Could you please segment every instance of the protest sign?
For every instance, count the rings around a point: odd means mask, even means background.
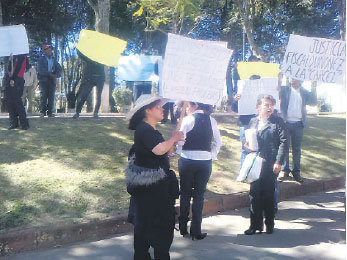
[[[0,26],[0,57],[3,56],[8,56],[12,55],[25,54],[29,53],[29,48],[27,34],[24,26],[22,25],[16,25],[12,26]]]
[[[281,68],[282,72],[286,75],[302,81],[314,81],[326,83],[333,83],[342,84],[344,78],[346,58],[346,45],[344,41],[335,40],[320,38],[306,37],[295,35],[290,35],[288,44]]]
[[[226,48],[226,43],[203,40],[196,40],[172,34],[168,34],[168,42],[166,47],[164,63],[161,81],[163,97],[175,100],[184,100],[209,104],[214,105],[219,104],[223,96],[223,91],[226,80],[226,74],[228,63],[232,54],[232,50]]]
[[[238,80],[238,94],[242,95],[238,103],[238,115],[246,115],[257,114],[256,104],[258,96],[262,94],[271,95],[276,99],[275,109],[280,110],[279,96],[277,88],[278,83],[278,79],[274,78],[263,78],[255,80]]]
[[[130,55],[128,56],[123,56],[119,59],[118,68],[118,77],[120,80],[131,81],[151,81],[156,77],[154,70],[155,65],[158,60],[161,60],[161,56],[136,55]]]
[[[240,79],[248,79],[253,75],[258,75],[262,78],[277,78],[280,71],[280,67],[279,64],[275,63],[255,62],[237,62],[237,69]]]
[[[76,42],[76,47],[82,54],[86,56],[90,59],[97,62],[108,66],[113,67],[118,65],[118,61],[128,42],[109,35],[94,31],[83,29],[79,35],[79,40],[77,44]]]

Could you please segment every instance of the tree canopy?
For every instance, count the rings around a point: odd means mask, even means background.
[[[27,29],[32,59],[36,60],[40,53],[40,47],[44,44],[51,43],[55,47],[55,52],[63,64],[64,69],[63,88],[67,94],[75,92],[80,68],[73,45],[80,30],[84,28],[93,29],[119,37],[128,41],[128,46],[125,53],[164,54],[167,37],[167,33],[174,33],[200,39],[220,40],[227,41],[230,48],[234,49],[234,61],[251,58],[255,56],[264,61],[280,62],[290,34],[345,40],[346,4],[345,0],[194,0],[39,0],[0,0],[0,25],[24,24]]]

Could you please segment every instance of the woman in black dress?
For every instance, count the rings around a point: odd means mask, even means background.
[[[130,118],[129,129],[135,130],[133,147],[134,153],[130,158],[126,168],[126,176],[127,190],[132,196],[135,207],[134,228],[134,259],[146,260],[151,258],[148,251],[151,245],[154,249],[154,255],[155,259],[170,259],[169,250],[173,240],[174,227],[175,223],[175,209],[174,211],[175,200],[178,196],[178,182],[175,173],[170,170],[169,160],[167,153],[177,142],[183,139],[183,133],[179,132],[174,132],[170,139],[165,141],[160,132],[156,129],[156,125],[163,119],[163,100],[159,97],[143,94],[136,102],[135,106],[128,116]]]

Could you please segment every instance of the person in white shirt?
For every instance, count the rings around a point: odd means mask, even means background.
[[[293,78],[289,79],[290,86],[280,86],[279,91],[279,97],[281,101],[281,115],[285,121],[288,132],[288,136],[289,144],[287,148],[285,161],[282,166],[282,170],[279,176],[280,181],[288,178],[290,172],[293,176],[294,180],[300,183],[304,183],[304,179],[301,176],[300,171],[301,149],[301,145],[303,137],[303,131],[306,124],[306,105],[317,105],[316,82],[312,82],[312,88],[311,92],[308,91],[301,86],[302,82]],[[292,169],[290,169],[289,162],[289,149],[290,143],[292,147],[293,165]],[[279,82],[282,82],[282,74],[279,77]]]
[[[23,104],[27,103],[26,104],[27,110],[28,113],[32,113],[33,103],[33,101],[35,90],[38,84],[37,73],[35,67],[31,65],[29,65],[29,68],[25,71],[24,76],[24,80],[25,80],[24,84],[24,88],[22,98]]]
[[[189,102],[187,109],[188,116],[184,117],[181,124],[180,131],[184,133],[186,141],[177,143],[177,152],[180,156],[178,167],[180,178],[180,211],[179,222],[180,234],[184,236],[188,236],[187,224],[189,220],[190,202],[193,197],[192,210],[192,219],[190,227],[190,235],[193,240],[200,240],[205,238],[207,234],[201,232],[202,213],[204,200],[204,194],[206,190],[207,183],[210,177],[212,170],[212,160],[217,160],[217,155],[222,144],[219,130],[215,119],[210,116],[210,106],[205,104]]]

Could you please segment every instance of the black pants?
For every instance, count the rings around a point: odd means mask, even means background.
[[[168,120],[168,116],[170,112],[171,123],[173,124],[176,124],[177,122],[177,120],[174,113],[174,103],[170,102],[167,103],[163,106],[164,110],[164,119],[161,121],[164,123]]]
[[[18,126],[18,117],[22,127],[27,125],[28,123],[24,106],[21,98],[23,93],[24,85],[24,79],[19,77],[17,77],[14,81],[14,86],[8,86],[5,90],[5,98],[7,106],[7,109],[9,113],[10,125],[17,126]]]
[[[265,224],[268,226],[274,226],[274,218],[275,214],[274,209],[274,200],[275,180],[274,176],[267,176],[267,178],[261,178],[254,182],[250,186],[250,218],[251,224],[250,226],[252,229],[263,230],[263,212],[265,217]],[[270,174],[274,174],[271,171]]]
[[[56,80],[52,78],[43,78],[45,79],[40,79],[39,83],[40,91],[40,113],[46,115],[51,115],[53,112],[55,96],[55,92],[56,88],[55,83],[56,85]]]
[[[101,103],[101,96],[104,83],[105,80],[104,77],[92,77],[94,78],[90,78],[82,79],[82,81],[80,87],[81,90],[77,98],[76,113],[81,113],[81,112],[83,105],[87,99],[94,86],[96,86],[97,90],[97,98],[94,110],[94,113],[98,113]]]
[[[154,252],[154,260],[169,260],[170,258],[169,250],[173,241],[174,229],[152,229],[152,228],[145,230],[141,230],[135,227],[134,234],[134,260],[151,260],[149,252],[149,248],[153,246]]]

